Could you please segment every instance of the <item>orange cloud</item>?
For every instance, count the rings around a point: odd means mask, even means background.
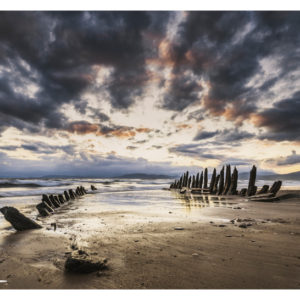
[[[175,128],[182,129],[192,128],[193,127],[189,124],[179,124],[175,126],[177,127]]]
[[[78,122],[73,122],[69,124],[67,131],[71,133],[80,134],[78,135],[94,134],[97,136],[113,137],[124,138],[130,138],[134,136],[138,133],[147,133],[151,131],[151,129],[147,128],[138,128],[123,126],[102,126],[98,124],[94,124],[84,121],[76,121]]]

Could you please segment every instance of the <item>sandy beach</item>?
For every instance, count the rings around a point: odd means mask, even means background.
[[[3,221],[1,230],[0,267],[1,280],[8,280],[0,284],[1,289],[298,289],[300,285],[300,238],[300,191],[280,191],[280,201],[271,203],[261,202],[248,202],[238,197],[228,197],[224,198],[196,196],[188,197],[168,191],[159,191],[163,197],[167,195],[177,206],[162,202],[160,206],[150,206],[126,205],[112,206],[95,200],[96,195],[90,194],[67,204],[50,217],[36,219],[44,228],[22,232],[15,232],[7,221]],[[86,251],[91,257],[108,260],[108,270],[86,274],[71,274],[64,271],[64,263],[72,248]],[[29,214],[34,210],[33,205],[20,207],[22,213]],[[57,223],[56,232],[50,223]]]

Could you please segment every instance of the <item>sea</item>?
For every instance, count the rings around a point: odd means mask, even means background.
[[[174,179],[140,179],[108,178],[0,178],[0,207],[7,206],[13,206],[17,207],[21,206],[38,204],[42,198],[42,194],[58,194],[70,189],[74,189],[78,186],[83,186],[89,191],[94,194],[93,201],[100,201],[109,205],[115,209],[131,206],[146,207],[150,205],[165,206],[171,207],[179,202],[174,193],[167,190]],[[300,190],[300,181],[285,181],[282,188],[290,190]],[[255,182],[259,188],[265,184],[272,185],[273,181],[259,180]],[[238,190],[247,186],[249,181],[245,180],[238,181]],[[94,185],[98,190],[91,192],[91,185]],[[4,217],[0,214],[0,223]]]

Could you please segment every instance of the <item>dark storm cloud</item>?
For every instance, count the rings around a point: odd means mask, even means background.
[[[300,108],[300,92],[297,92],[290,98],[282,100],[274,104],[273,107],[256,114],[254,120],[255,125],[259,127],[264,127],[268,129],[268,132],[259,136],[260,139],[268,139],[278,141],[290,140],[291,141],[300,141],[300,120],[299,116]]]
[[[72,145],[58,146],[45,143],[41,142],[31,141],[29,144],[29,142],[19,145],[21,146],[10,145],[4,146],[0,146],[0,149],[3,150],[10,151],[14,151],[18,149],[22,149],[34,152],[38,154],[54,154],[60,151],[72,156],[75,152],[75,147]]]
[[[219,137],[217,140],[217,141],[228,142],[228,143],[235,142],[243,140],[248,139],[255,137],[255,135],[246,131],[239,131],[238,129],[228,130],[230,129],[226,129],[221,132],[220,133]]]
[[[260,94],[259,91],[266,91],[276,84],[279,80],[287,80],[290,72],[300,68],[300,52],[295,50],[300,47],[300,37],[299,33],[300,23],[300,12],[266,12],[189,12],[186,19],[180,26],[178,39],[172,43],[168,52],[169,58],[173,64],[173,78],[170,86],[175,86],[177,82],[184,82],[184,72],[192,70],[195,75],[205,79],[209,85],[209,93],[203,99],[203,105],[212,115],[219,116],[223,115],[228,120],[240,124],[245,120],[250,118],[252,114],[256,112]],[[247,85],[252,77],[258,74],[263,74],[260,62],[264,58],[274,58],[278,64],[278,77],[266,78],[259,88]],[[180,98],[186,100],[180,102],[173,94],[172,89],[166,97],[163,107],[172,110],[180,110],[195,102],[195,98],[190,96],[189,91],[182,93]],[[277,132],[272,131],[273,127],[269,127],[271,137],[276,136]],[[286,139],[294,139],[290,135]],[[293,106],[296,112],[297,107]],[[294,120],[289,122],[298,122]]]
[[[212,132],[206,131],[199,131],[195,137],[194,136],[194,141],[209,139],[210,138],[215,137],[214,141],[212,143],[216,142],[217,143],[228,143],[235,142],[255,137],[255,135],[251,133],[245,131],[241,131],[235,128],[236,129],[229,129],[213,131]]]
[[[189,105],[200,99],[199,98],[199,94],[202,90],[202,86],[198,83],[196,79],[191,76],[187,74],[176,75],[172,81],[167,93],[164,97],[164,103],[163,107],[176,111],[181,111]]]
[[[137,133],[148,133],[152,131],[151,129],[142,127],[135,127],[123,126],[112,124],[106,125],[98,123],[92,123],[85,121],[75,121],[69,123],[65,129],[68,132],[77,134],[82,135],[89,134],[93,134],[97,136],[113,137],[124,138],[130,138],[134,137]],[[143,143],[147,141],[145,140],[143,141],[138,141],[134,143]]]
[[[133,104],[135,95],[140,95],[147,80],[145,65],[144,33],[158,33],[163,36],[169,13],[137,12],[0,12],[0,63],[3,68],[0,73],[0,130],[12,126],[22,129],[26,128],[32,132],[37,131],[43,126],[50,128],[62,128],[66,126],[65,118],[59,111],[62,104],[69,103],[74,104],[76,109],[81,113],[86,114],[87,105],[81,98],[81,94],[93,85],[94,76],[93,66],[98,65],[112,67],[113,71],[107,89],[110,95],[112,106],[118,109],[126,109]],[[16,88],[30,88],[30,84],[36,85],[38,89],[34,95],[27,95],[24,91],[18,92]]]
[[[197,159],[212,159],[223,160],[225,156],[212,153],[212,149],[211,148],[207,148],[200,146],[197,144],[182,144],[172,147],[171,147],[167,150],[171,153],[175,153],[179,155],[196,158]]]
[[[208,139],[213,137],[218,134],[219,134],[219,131],[207,132],[209,131],[199,131],[196,136],[195,136],[193,140],[196,141],[204,139]]]

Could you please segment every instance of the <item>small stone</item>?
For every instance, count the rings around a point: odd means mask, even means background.
[[[199,256],[199,254],[197,253],[193,253],[192,256]]]
[[[139,242],[139,240],[134,240],[134,242]]]
[[[79,249],[78,252],[79,255],[89,255],[83,250]]]
[[[212,221],[208,222],[211,224],[214,224],[214,222]]]
[[[72,248],[70,249],[77,250],[78,250],[78,247],[74,244],[73,243],[70,247]]]
[[[226,225],[221,224],[217,227],[226,227]]]
[[[169,210],[169,214],[172,214],[171,210],[170,212]]]
[[[184,230],[184,228],[182,227],[175,227],[174,230]]]
[[[247,224],[243,223],[238,226],[241,228],[247,228]]]
[[[104,273],[100,271],[99,270],[96,274],[97,277],[99,277],[103,276]]]
[[[97,261],[85,258],[80,257],[80,258],[75,255],[72,256],[67,258],[66,262],[65,263],[65,268],[68,272],[79,273],[90,273],[96,271],[104,270],[107,269],[107,260],[105,259],[101,261]]]

